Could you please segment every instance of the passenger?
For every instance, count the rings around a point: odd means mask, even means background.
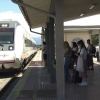
[[[64,68],[65,78],[65,82],[68,81],[70,82],[71,81],[71,77],[69,71],[69,67],[70,69],[72,59],[71,58],[71,54],[72,52],[71,47],[70,47],[68,42],[66,40],[64,43],[64,53],[65,61]]]
[[[92,67],[91,70],[94,70],[93,65],[93,61],[92,48],[92,44],[90,43],[90,39],[87,40],[88,48],[87,46],[88,53],[88,57],[87,55],[88,59],[88,70],[90,66]]]
[[[99,61],[99,51],[96,52],[97,62]]]
[[[72,51],[77,52],[78,51],[78,47],[76,43],[77,42],[73,42],[73,44]]]
[[[47,49],[46,42],[43,42],[43,52],[44,64],[45,69],[47,66]]]
[[[78,52],[78,47],[76,43],[77,42],[73,42],[72,53],[72,57],[74,64],[77,64],[77,59],[78,57],[74,54]]]
[[[79,73],[82,78],[82,83],[78,84],[81,86],[87,86],[88,85],[87,80],[88,76],[87,75],[87,50],[83,41],[81,40],[77,43],[80,50],[80,57],[82,57],[83,61],[84,66],[83,64],[84,67],[83,70],[84,68],[84,72],[79,72]]]

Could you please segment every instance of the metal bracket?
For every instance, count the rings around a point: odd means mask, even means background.
[[[45,35],[31,30],[31,27],[30,30],[33,34],[34,33],[41,35]]]
[[[43,10],[39,9],[35,7],[33,7],[29,5],[23,3],[17,0],[11,0],[12,2],[24,7],[26,7],[37,11],[47,15],[54,18],[55,20],[56,16],[54,14],[47,12]]]

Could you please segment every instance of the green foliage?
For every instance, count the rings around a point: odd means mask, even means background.
[[[97,34],[93,35],[92,36],[92,44],[94,45],[98,45],[99,41],[99,35]]]

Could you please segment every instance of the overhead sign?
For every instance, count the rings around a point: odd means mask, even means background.
[[[5,32],[5,31],[9,32],[14,31],[14,28],[0,28],[0,32]]]

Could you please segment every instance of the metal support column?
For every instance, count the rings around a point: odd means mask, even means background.
[[[47,46],[47,26],[45,29],[45,37],[44,35],[46,44]],[[46,67],[48,68],[47,64]],[[48,56],[48,55],[47,54],[47,56]]]
[[[50,71],[50,66],[49,61],[50,57],[49,50],[49,23],[47,23],[47,28],[46,35],[46,39],[47,51],[47,62],[48,74]]]
[[[43,43],[45,40],[45,34],[43,26],[42,28],[42,34],[44,35],[41,35],[41,47],[43,50]],[[43,60],[43,51],[42,53],[42,62]]]
[[[56,67],[57,65],[56,70],[56,74],[57,88],[57,100],[65,100],[65,86],[64,71],[64,33],[63,18],[63,0],[56,0],[56,25],[55,23],[56,29],[55,28],[56,36]]]
[[[40,37],[42,37],[42,44],[44,40],[45,42],[45,32],[43,26],[42,29],[42,34],[44,34]]]
[[[89,33],[90,35],[90,40],[92,44],[92,29]]]
[[[45,29],[45,34],[44,39],[45,37],[45,42],[47,42],[47,26]]]
[[[56,80],[56,70],[53,66],[53,62],[55,58],[55,48],[54,35],[54,19],[50,17],[49,22],[49,56],[50,54],[49,58],[50,57],[49,61],[50,67],[50,82],[54,83]]]
[[[99,32],[99,55],[98,53],[99,59],[98,59],[100,62],[100,29]]]

